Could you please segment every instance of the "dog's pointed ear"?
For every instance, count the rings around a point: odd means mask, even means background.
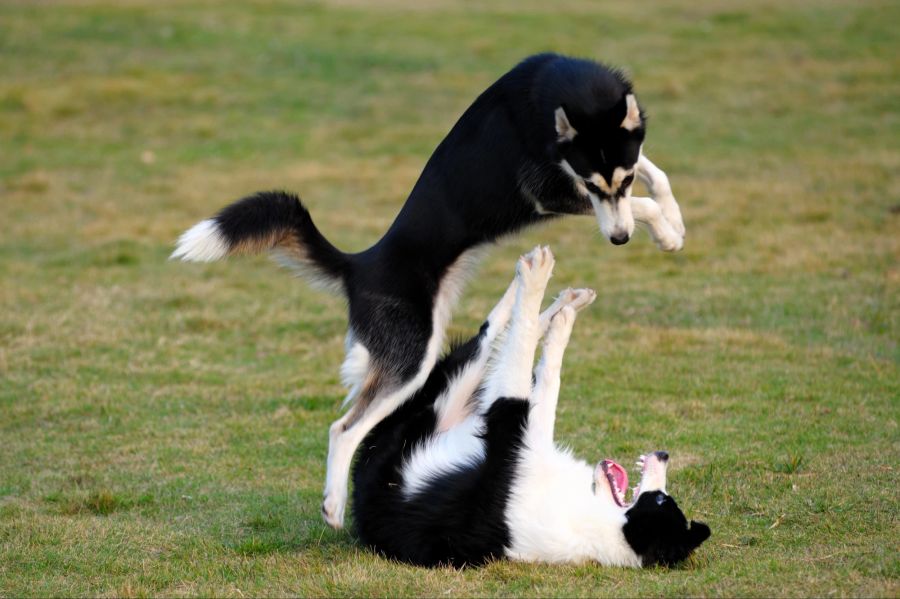
[[[577,132],[570,122],[562,105],[555,110],[555,126],[559,142],[570,141],[576,136]]]
[[[641,113],[634,94],[629,93],[624,97],[625,107],[625,115],[620,126],[628,131],[632,131],[638,128],[642,125]]]
[[[704,523],[691,520],[688,535],[689,549],[692,550],[699,546],[711,536],[711,529]]]

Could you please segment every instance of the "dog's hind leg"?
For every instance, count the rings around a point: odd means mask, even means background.
[[[541,302],[554,265],[553,255],[548,247],[538,247],[527,255],[520,258],[517,263],[518,286],[509,330],[486,381],[481,403],[482,411],[500,397],[527,398],[531,390],[531,373],[537,344],[540,335],[539,314]]]
[[[348,481],[352,460],[356,449],[368,433],[380,422],[395,410],[412,395],[421,383],[414,380],[398,388],[378,385],[365,385],[356,404],[342,417],[331,425],[329,432],[329,446],[324,497],[322,505],[322,516],[331,527],[338,529],[343,527],[344,513],[348,496]]]
[[[676,234],[683,240],[685,229],[680,208],[672,192],[668,178],[664,171],[658,167],[642,154],[639,158],[636,169],[637,176],[648,189],[652,198],[658,203],[663,217],[667,220]]]
[[[533,448],[552,444],[557,404],[561,381],[561,369],[563,357],[576,317],[576,308],[572,305],[566,305],[553,317],[545,338],[540,362],[535,371],[535,382],[530,398],[532,409],[530,414],[527,435],[528,445]],[[593,294],[592,290],[579,290]]]
[[[683,247],[683,236],[679,235],[662,213],[661,206],[650,198],[631,196],[631,206],[635,221],[646,226],[654,242],[664,251],[677,251]]]
[[[494,342],[508,324],[516,298],[519,278],[515,277],[497,305],[492,309],[477,336],[471,341],[477,341],[477,348],[470,359],[449,382],[446,389],[435,402],[434,407],[437,417],[437,432],[445,431],[463,421],[471,411],[469,402],[483,380]]]
[[[591,289],[577,289],[567,288],[561,292],[550,306],[541,313],[539,319],[540,337],[546,335],[553,317],[565,306],[572,306],[577,312],[591,304],[596,298],[596,293]]]
[[[380,368],[378,361],[368,358],[367,370],[361,382],[357,382],[358,392],[349,411],[331,425],[329,432],[329,444],[322,514],[326,522],[334,528],[342,528],[345,508],[348,496],[348,484],[351,465],[357,446],[373,428],[414,394],[424,383],[434,366],[444,328],[440,328],[438,333],[433,332],[429,347],[414,375],[403,381],[399,376],[386,373],[386,369]],[[350,393],[355,393],[355,387]]]

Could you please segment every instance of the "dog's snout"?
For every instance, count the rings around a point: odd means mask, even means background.
[[[661,462],[666,462],[669,458],[669,454],[665,451],[657,451],[656,450],[655,455]]]
[[[626,232],[621,234],[613,235],[610,237],[610,241],[615,245],[623,245],[629,241],[630,237]]]

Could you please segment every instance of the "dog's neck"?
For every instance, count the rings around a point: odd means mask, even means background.
[[[508,518],[513,539],[509,554],[512,559],[553,563],[594,562],[610,566],[640,566],[640,560],[625,539],[622,528],[626,521],[624,511],[594,495],[592,490],[593,470],[588,464],[575,458],[569,453],[555,448],[551,451],[528,450],[520,463],[514,493],[510,502]]]

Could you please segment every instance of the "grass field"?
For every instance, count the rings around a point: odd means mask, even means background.
[[[849,1],[609,3],[390,1],[376,10],[366,3],[89,1],[0,3],[0,595],[407,595],[900,596],[900,430],[900,7],[897,3]],[[506,241],[489,255],[456,312],[453,333],[471,332],[507,284],[516,255],[541,242],[553,245],[558,262],[551,288],[589,284],[599,299],[578,321],[567,356],[557,435],[585,458],[630,460],[647,449],[667,448],[673,456],[669,489],[691,517],[707,521],[715,533],[690,562],[677,569],[632,570],[495,563],[480,570],[424,570],[389,563],[358,548],[349,532],[329,531],[318,517],[329,423],[338,415],[342,392],[337,376],[346,321],[341,300],[312,291],[261,257],[203,266],[166,261],[180,231],[247,192],[276,187],[300,191],[324,233],[343,249],[358,250],[375,241],[399,209],[430,152],[477,93],[524,56],[548,48],[626,67],[651,118],[645,151],[671,178],[688,226],[687,248],[677,255],[660,254],[643,234],[619,249],[602,240],[592,218],[570,218]]]

